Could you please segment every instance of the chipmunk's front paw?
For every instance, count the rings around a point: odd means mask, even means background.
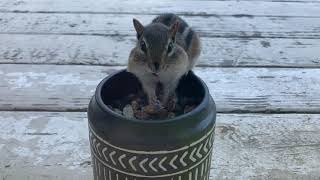
[[[178,99],[175,93],[169,97],[167,101],[166,106],[165,106],[168,111],[174,111],[176,109],[176,105],[178,101]]]

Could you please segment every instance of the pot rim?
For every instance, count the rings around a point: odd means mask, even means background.
[[[197,76],[194,73],[195,79],[195,80],[200,82],[201,85],[204,90],[204,96],[201,102],[196,108],[189,112],[178,116],[173,118],[164,119],[150,120],[143,120],[126,118],[126,117],[117,113],[108,107],[103,101],[101,96],[101,92],[102,88],[106,82],[114,76],[118,74],[123,72],[127,72],[126,68],[115,72],[104,78],[98,85],[95,92],[95,98],[98,104],[102,110],[107,112],[114,116],[118,119],[131,122],[142,124],[161,124],[175,122],[180,121],[189,117],[191,117],[199,113],[205,109],[209,104],[209,99],[211,98],[209,92],[208,88],[202,79]]]

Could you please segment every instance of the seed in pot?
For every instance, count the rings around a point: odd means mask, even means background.
[[[156,104],[157,105],[151,104],[148,105],[142,108],[144,112],[148,113],[149,114],[156,114],[160,112],[163,108],[160,106]]]
[[[149,120],[164,119],[173,118],[189,112],[193,110],[201,100],[197,98],[193,97],[189,97],[177,94],[178,95],[169,97],[168,101],[164,106],[159,100],[149,105],[146,94],[143,93],[143,91],[137,91],[136,93],[128,94],[128,95],[113,101],[110,105],[108,105],[110,109],[119,114],[123,115],[128,118],[134,118],[144,120]]]
[[[134,118],[134,112],[132,106],[130,104],[126,105],[123,109],[123,115],[126,117],[131,119]]]
[[[131,104],[132,108],[134,112],[138,111],[139,108],[140,110],[140,107],[137,101],[132,101]]]

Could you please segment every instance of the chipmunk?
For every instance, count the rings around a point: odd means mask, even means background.
[[[181,77],[189,72],[195,65],[198,57],[201,51],[200,44],[200,40],[196,32],[188,26],[186,22],[178,16],[170,13],[171,14],[164,14],[156,17],[149,25],[143,26],[137,19],[133,19],[133,24],[137,34],[137,42],[135,47],[130,52],[127,71],[133,73],[140,81],[144,90],[148,97],[148,101],[149,105],[153,105],[161,103],[162,107],[168,107],[169,98],[176,100],[175,90]],[[158,83],[161,83],[163,92],[160,99],[156,96],[156,89]]]

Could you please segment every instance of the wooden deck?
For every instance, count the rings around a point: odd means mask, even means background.
[[[177,1],[161,0],[146,1],[142,0],[126,1],[77,0],[0,0],[0,180],[93,180],[89,150],[86,111],[88,103],[99,81],[112,72],[125,67],[129,52],[135,41],[132,17],[139,18],[144,23],[149,22],[157,13],[172,12],[179,14],[200,33],[203,44],[203,51],[198,67],[194,70],[207,84],[216,102],[218,111],[216,136],[210,180],[320,180],[320,0],[181,0]]]

